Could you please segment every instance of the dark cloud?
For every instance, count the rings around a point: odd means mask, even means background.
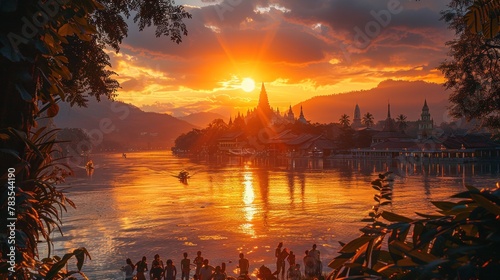
[[[381,1],[363,0],[268,0],[227,0],[199,8],[189,8],[194,17],[186,21],[189,34],[179,46],[164,38],[156,38],[152,27],[140,32],[131,23],[129,36],[125,41],[122,52],[140,58],[133,64],[141,67],[154,69],[165,74],[169,79],[166,83],[173,88],[183,87],[195,90],[211,90],[217,88],[222,80],[229,79],[231,75],[250,76],[259,81],[272,81],[285,78],[290,84],[308,80],[319,86],[336,84],[348,78],[365,80],[392,75],[396,78],[412,75],[422,76],[429,73],[445,56],[447,49],[444,44],[452,35],[443,22],[439,21],[439,12],[448,1],[443,0],[431,1],[401,1],[401,12],[389,16],[385,27],[378,23],[374,15],[386,16],[387,4],[394,0]],[[369,41],[365,47],[356,42],[356,27],[366,34],[366,26],[372,21],[381,27],[375,36],[367,36]],[[122,82],[123,90],[139,90],[141,86],[154,80],[141,81],[135,77]],[[210,98],[196,105],[212,107],[215,102]],[[328,63],[333,59],[340,62]],[[188,111],[194,108],[183,108]]]

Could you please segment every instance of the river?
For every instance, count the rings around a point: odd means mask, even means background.
[[[432,200],[444,200],[454,193],[465,190],[465,183],[480,187],[493,187],[500,174],[500,163],[439,164],[387,163],[379,161],[368,161],[305,159],[281,163],[230,158],[212,162],[175,157],[166,151],[128,153],[126,159],[119,154],[99,154],[91,156],[97,168],[90,178],[83,169],[75,168],[77,174],[59,187],[69,187],[66,195],[76,203],[78,209],[71,209],[63,215],[63,236],[53,235],[55,253],[61,256],[72,249],[85,246],[93,258],[86,261],[82,271],[91,279],[124,279],[120,269],[130,257],[136,263],[144,254],[150,265],[154,254],[159,253],[164,262],[171,258],[179,270],[183,251],[193,260],[198,250],[213,265],[227,264],[228,275],[236,276],[238,255],[241,251],[250,260],[251,272],[263,264],[275,270],[274,250],[279,242],[295,253],[300,264],[305,251],[317,243],[326,272],[330,271],[326,266],[340,248],[339,241],[346,242],[358,236],[364,224],[360,220],[366,217],[374,202],[375,191],[369,183],[380,173],[390,170],[395,172],[393,204],[385,209],[416,218],[415,211],[433,213]],[[174,175],[185,168],[193,175],[186,184],[182,184]],[[75,269],[73,261],[69,267]]]

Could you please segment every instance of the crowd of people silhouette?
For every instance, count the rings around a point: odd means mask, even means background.
[[[322,273],[322,264],[320,258],[320,253],[315,243],[310,250],[306,250],[303,258],[304,268],[304,273],[301,272],[300,264],[296,263],[296,257],[293,252],[284,247],[281,241],[275,250],[276,264],[276,270],[273,274],[270,269],[264,265],[260,266],[255,276],[259,279],[266,280],[275,280],[280,279],[295,280],[299,280],[304,277],[308,279],[320,278]],[[249,260],[245,258],[244,254],[240,252],[238,263],[239,275],[236,277],[228,276],[226,270],[226,265],[224,262],[220,265],[212,266],[207,259],[202,256],[202,252],[198,251],[192,263],[188,257],[188,253],[183,253],[183,258],[180,263],[181,280],[190,280],[191,269],[193,266],[195,271],[192,280],[250,280],[250,264]],[[130,258],[126,259],[126,265],[120,269],[125,273],[125,280],[146,280],[149,274],[149,280],[175,280],[177,276],[177,269],[172,260],[168,259],[165,265],[159,255],[156,253],[149,269],[147,259],[144,255],[140,261],[134,264]],[[288,262],[288,268],[286,271],[286,262]]]

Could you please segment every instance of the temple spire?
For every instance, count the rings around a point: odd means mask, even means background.
[[[298,121],[305,124],[306,122],[307,124],[307,121],[304,115],[302,105],[301,106],[300,114],[298,120]]]
[[[423,110],[427,110],[428,112],[429,109],[425,98],[424,101],[424,105],[422,109]]]
[[[387,118],[390,119],[391,118],[390,109],[390,103],[388,103],[388,111]]]
[[[272,119],[271,118],[274,113],[273,109],[270,107],[267,92],[265,88],[264,83],[262,83],[261,92],[260,92],[258,105],[256,109],[257,112],[260,117],[267,122],[268,122]]]

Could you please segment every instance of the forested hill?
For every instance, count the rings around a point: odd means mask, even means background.
[[[112,102],[108,100],[103,100],[100,102],[90,99],[87,108],[70,107],[68,103],[60,103],[60,110],[55,119],[56,126],[60,128],[81,128],[86,130],[94,140],[95,143],[102,142],[97,146],[98,150],[103,149],[167,149],[172,146],[176,137],[183,133],[190,131],[195,126],[189,123],[166,114],[162,114],[149,112],[145,112],[135,106],[121,102]]]
[[[315,122],[323,123],[338,122],[341,115],[345,114],[349,115],[351,122],[353,118],[356,103],[359,105],[362,117],[367,111],[374,115],[375,122],[383,120],[387,117],[387,105],[390,101],[391,109],[391,117],[394,118],[400,114],[406,115],[408,121],[417,120],[420,116],[425,98],[428,104],[431,116],[437,125],[444,121],[450,121],[447,111],[449,93],[445,89],[442,85],[438,84],[419,81],[414,82],[388,80],[380,83],[376,88],[368,90],[351,92],[326,96],[317,96],[296,105],[292,108],[296,115],[300,112],[300,106],[302,105],[306,119]]]
[[[179,117],[180,120],[183,120],[189,123],[197,126],[201,128],[203,128],[207,127],[209,123],[216,119],[223,119],[226,123],[229,121],[229,117],[226,117],[216,113],[210,112],[197,112],[183,117]]]

